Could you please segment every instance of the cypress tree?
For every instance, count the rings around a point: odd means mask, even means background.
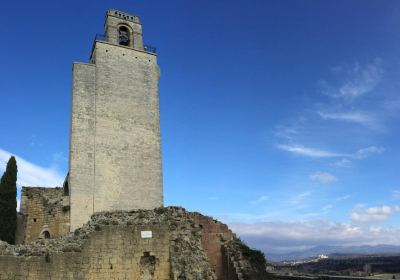
[[[0,182],[0,239],[7,242],[11,244],[15,244],[15,234],[17,223],[17,214],[16,210],[17,204],[16,198],[17,192],[17,188],[16,184],[17,180],[17,165],[16,160],[13,155],[9,160],[7,164],[6,170],[3,175]]]

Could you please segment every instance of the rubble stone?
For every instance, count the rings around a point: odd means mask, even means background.
[[[102,212],[94,214],[89,222],[66,236],[53,239],[43,239],[20,245],[10,245],[4,242],[0,242],[0,279],[136,279],[207,280],[224,280],[269,279],[267,278],[254,278],[257,273],[264,275],[255,268],[241,251],[244,245],[232,233],[227,226],[211,218],[197,213],[188,212],[180,207],[167,207],[148,210]],[[145,230],[152,230],[153,237],[148,239],[141,238],[139,233]]]

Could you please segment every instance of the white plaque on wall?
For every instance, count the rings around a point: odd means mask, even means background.
[[[152,238],[152,231],[141,231],[141,238]]]

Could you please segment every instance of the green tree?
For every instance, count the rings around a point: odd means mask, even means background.
[[[0,239],[7,242],[11,244],[15,244],[15,234],[17,222],[17,214],[16,210],[17,204],[16,198],[17,192],[16,181],[17,183],[17,165],[16,160],[13,155],[9,160],[7,164],[6,170],[1,178],[0,185]]]

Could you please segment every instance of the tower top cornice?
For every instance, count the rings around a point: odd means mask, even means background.
[[[112,9],[111,9],[106,12],[106,17],[113,16],[111,17],[116,17],[125,20],[130,21],[135,23],[140,24],[140,21],[138,16],[126,13],[118,10]]]

